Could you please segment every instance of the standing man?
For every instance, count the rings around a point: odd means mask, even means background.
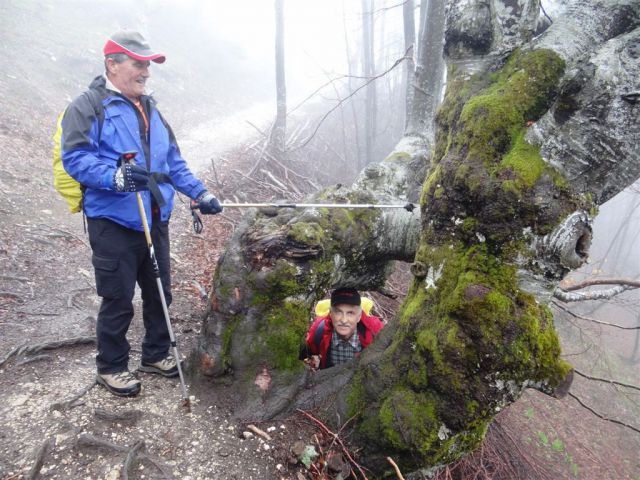
[[[367,315],[361,307],[361,298],[357,290],[352,288],[338,288],[332,292],[330,301],[331,307],[328,315],[316,318],[309,329],[306,339],[306,351],[304,356],[310,357],[307,361],[314,368],[328,368],[351,360],[359,355],[362,349],[366,348],[373,340],[375,335],[381,330],[384,325],[378,317]]]
[[[152,51],[144,38],[138,32],[122,31],[113,35],[104,46],[105,75],[95,78],[87,91],[73,101],[65,111],[62,121],[62,162],[67,173],[80,183],[83,189],[83,209],[87,219],[97,292],[102,299],[97,321],[97,381],[117,396],[134,396],[140,392],[141,383],[128,369],[130,347],[126,335],[134,313],[132,302],[136,281],[141,288],[145,334],[142,344],[142,358],[139,370],[171,377],[178,375],[176,359],[169,354],[170,340],[137,203],[135,191],[141,193],[149,224],[167,306],[171,303],[171,288],[168,222],[173,208],[175,189],[197,201],[203,214],[216,214],[222,211],[220,203],[191,172],[181,155],[172,130],[157,109],[155,101],[145,93],[146,82],[150,75],[150,62],[163,63],[166,56]],[[123,163],[121,155],[132,150],[137,153],[132,163]]]

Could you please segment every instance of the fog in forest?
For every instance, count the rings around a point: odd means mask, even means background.
[[[1,109],[10,108],[14,119],[29,116],[33,110],[52,120],[45,128],[47,137],[53,133],[55,118],[70,101],[86,89],[93,78],[103,73],[102,47],[111,34],[122,29],[140,31],[154,50],[166,54],[166,63],[152,65],[148,86],[175,132],[184,157],[195,171],[204,172],[213,162],[221,168],[235,169],[230,152],[240,156],[267,137],[276,116],[275,31],[274,0],[154,0],[93,2],[86,0],[1,0],[0,5],[0,61],[4,68],[0,77]],[[388,0],[375,2],[373,37],[374,65],[373,76],[363,71],[362,1],[356,0],[285,0],[284,44],[287,112],[286,143],[292,152],[289,161],[307,175],[318,188],[338,183],[350,184],[367,164],[383,161],[404,134],[405,114],[404,45],[401,1]],[[578,369],[608,379],[637,385],[640,377],[640,289],[634,289],[608,300],[577,302],[569,306],[573,313],[623,328],[612,328],[577,318],[552,303],[551,308],[561,339],[565,358]],[[640,183],[630,187],[599,208],[593,225],[594,235],[588,263],[564,279],[569,283],[596,277],[640,279]],[[623,394],[607,383],[595,384],[576,376],[572,388],[606,416],[617,416],[633,424],[640,410],[636,396]],[[375,84],[375,120],[370,159],[364,147],[366,83]],[[544,1],[545,14],[554,17],[564,12],[564,1]],[[253,201],[240,191],[236,197],[222,200]],[[291,200],[282,195],[275,200]]]

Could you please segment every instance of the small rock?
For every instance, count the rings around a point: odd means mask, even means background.
[[[329,469],[335,472],[339,472],[343,470],[344,466],[344,460],[341,454],[332,452],[328,455],[327,460],[327,465]]]
[[[267,432],[272,432],[276,430],[276,427],[272,426],[271,426],[267,428]]]
[[[266,452],[266,450],[270,450],[271,447],[267,444],[265,444],[267,443],[263,444],[263,448]]]
[[[29,396],[27,395],[20,395],[16,397],[10,402],[10,406],[15,407],[24,406],[27,402],[29,400]]]
[[[249,439],[253,437],[254,436],[253,433],[252,433],[248,431],[243,431],[242,434],[245,439]]]
[[[297,457],[301,457],[305,449],[305,443],[301,440],[297,440],[294,444],[291,449],[291,452]]]

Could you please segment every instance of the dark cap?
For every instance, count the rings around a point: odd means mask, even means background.
[[[357,290],[353,288],[338,288],[332,292],[331,297],[331,306],[342,304],[354,305],[361,306],[361,299],[359,294]]]
[[[153,52],[150,48],[148,43],[140,33],[131,31],[119,31],[111,36],[104,46],[103,51],[105,56],[110,54],[123,53],[136,60],[141,61],[152,61],[156,63],[163,63],[166,59],[164,54]]]

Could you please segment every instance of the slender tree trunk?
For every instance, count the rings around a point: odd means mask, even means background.
[[[406,135],[421,136],[430,144],[434,143],[435,136],[434,125],[435,113],[440,101],[445,66],[442,48],[442,40],[444,35],[445,21],[445,2],[438,0],[422,0],[421,7],[421,14],[420,37],[416,69],[412,84],[414,100],[410,112]]]
[[[285,152],[287,107],[286,96],[285,65],[284,42],[284,0],[275,0],[275,22],[276,28],[275,49],[276,82],[277,104],[277,111],[275,123],[271,135],[271,151],[278,156],[282,156]]]
[[[361,159],[363,154],[361,137],[359,125],[361,122],[359,121],[357,107],[355,98],[352,98],[350,102],[354,133],[355,143],[355,166],[359,172],[362,161]],[[345,47],[348,69],[348,85],[349,95],[352,95],[354,90],[353,85],[353,77],[354,65],[358,65],[356,59],[352,57],[346,19],[346,14],[343,1],[342,7],[343,19],[343,28],[345,43]]]
[[[374,51],[374,19],[373,15],[374,5],[374,0],[362,0],[363,56],[363,76],[368,79],[374,75],[375,68]],[[365,111],[365,117],[364,121],[365,129],[365,152],[366,157],[360,168],[372,162],[375,149],[376,109],[376,82],[371,82],[366,86]]]
[[[404,44],[405,54],[411,58],[405,61],[404,70],[405,101],[404,112],[405,120],[404,122],[405,132],[409,124],[409,120],[412,109],[414,93],[412,85],[415,69],[415,45],[416,41],[415,28],[415,6],[413,0],[405,0],[403,7]]]

